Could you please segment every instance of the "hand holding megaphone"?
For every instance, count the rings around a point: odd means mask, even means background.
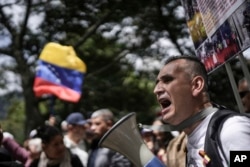
[[[102,138],[99,143],[99,146],[108,148],[118,152],[123,155],[127,157],[132,163],[138,167],[165,167],[165,166],[149,149],[146,145],[141,137],[136,120],[136,115],[134,112],[128,114],[122,118],[115,124],[113,126]]]

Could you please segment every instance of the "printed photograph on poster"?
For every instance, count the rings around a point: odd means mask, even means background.
[[[236,34],[235,27],[232,23],[232,19],[228,19],[220,26],[214,34],[203,43],[199,49],[197,49],[197,55],[202,61],[205,65],[208,72],[210,72],[221,65],[226,61],[235,55],[241,50],[238,43]]]
[[[243,3],[235,12],[232,16],[232,18],[235,24],[236,30],[238,37],[239,43],[242,51],[243,51],[248,48],[249,48],[250,44],[250,1],[246,1],[248,2]]]
[[[190,33],[195,49],[196,49],[207,39],[207,35],[205,29],[202,19],[201,14],[198,7],[196,0],[188,0],[182,3],[185,11],[186,13],[186,17],[187,25],[189,29]]]
[[[228,60],[246,49],[250,47],[250,1],[237,0],[231,1],[226,1],[228,2],[223,4],[221,1],[211,0],[214,2],[201,0],[202,1],[190,0],[182,1],[186,13],[186,18],[188,27],[196,50],[196,54],[201,60],[205,65],[208,72],[210,73],[224,64]],[[214,8],[214,4],[217,4],[217,8]],[[208,18],[209,16],[209,20],[204,20],[204,18]],[[211,15],[211,10],[215,11]],[[223,6],[225,8],[218,8]]]

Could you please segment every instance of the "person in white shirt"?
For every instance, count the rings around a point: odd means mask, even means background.
[[[85,132],[86,130],[85,126],[88,122],[80,112],[74,112],[70,114],[69,114],[67,118],[66,119],[67,125],[67,129],[64,136],[64,142],[66,147],[70,149],[70,151],[78,156],[84,166],[88,166],[87,165],[88,154],[86,150],[86,145],[84,140],[85,136]]]
[[[186,133],[188,138],[187,143],[187,167],[201,167],[205,166],[214,167],[218,167],[217,163],[213,166],[209,164],[215,159],[210,159],[210,161],[206,161],[204,154],[205,139],[209,121],[215,112],[219,112],[217,108],[213,106],[208,93],[208,79],[207,72],[204,66],[196,56],[173,56],[168,59],[163,67],[158,74],[155,87],[154,92],[161,107],[161,112],[163,121],[176,128],[176,127],[182,130]],[[235,150],[250,150],[250,120],[248,117],[238,116],[233,116],[226,120],[224,123],[219,136],[222,146],[222,150],[217,147],[221,161],[225,167],[229,165],[230,158],[229,155],[230,151]],[[200,119],[194,119],[197,115]]]

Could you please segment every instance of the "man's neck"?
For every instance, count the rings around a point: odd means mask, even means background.
[[[82,139],[77,136],[72,135],[74,134],[69,133],[68,135],[67,133],[68,138],[76,144],[79,144],[81,140]]]
[[[196,122],[195,122],[190,126],[186,128],[183,130],[187,135],[191,134],[196,127],[204,120],[204,118],[200,120]],[[212,107],[212,105],[209,101],[209,103],[206,103],[202,106],[204,107],[200,107],[195,110],[197,111],[193,113],[195,114],[191,116],[193,116],[198,113],[202,111],[203,111],[209,107]]]

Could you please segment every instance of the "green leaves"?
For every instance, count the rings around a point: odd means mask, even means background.
[[[116,113],[118,117],[128,112],[136,112],[140,113],[138,119],[142,119],[149,122],[152,118],[152,112],[157,105],[152,90],[157,72],[149,68],[145,71],[136,68],[137,57],[144,60],[149,58],[160,62],[168,56],[172,55],[169,48],[173,49],[179,53],[188,52],[193,49],[189,46],[185,46],[177,41],[184,39],[188,40],[185,19],[178,15],[180,6],[180,2],[175,0],[167,1],[147,1],[143,0],[131,1],[125,1],[121,0],[117,1],[69,0],[63,0],[59,1],[38,1],[31,3],[31,1],[20,1],[23,13],[19,15],[21,23],[16,25],[13,29],[9,27],[9,18],[4,17],[4,2],[0,3],[0,19],[5,21],[0,23],[0,34],[6,31],[5,35],[11,42],[10,46],[0,49],[0,54],[4,54],[9,53],[8,56],[13,57],[16,62],[13,71],[21,75],[21,83],[23,90],[25,116],[26,120],[25,124],[26,134],[46,119],[44,115],[51,110],[40,103],[46,103],[47,99],[37,99],[34,95],[32,90],[35,68],[35,63],[44,45],[49,42],[56,42],[66,45],[74,46],[78,56],[87,64],[87,73],[82,87],[83,95],[79,103],[75,104],[60,101],[55,105],[56,111],[63,119],[69,113],[73,111],[81,111],[86,114],[100,108],[110,108]],[[161,42],[167,40],[170,46],[162,47]],[[23,24],[24,14],[26,14],[29,24]],[[29,26],[37,24],[37,28],[35,31]],[[37,16],[37,20],[29,20],[33,16]],[[135,58],[129,58],[128,54],[135,55]],[[10,5],[20,5],[18,4],[7,4]]]

